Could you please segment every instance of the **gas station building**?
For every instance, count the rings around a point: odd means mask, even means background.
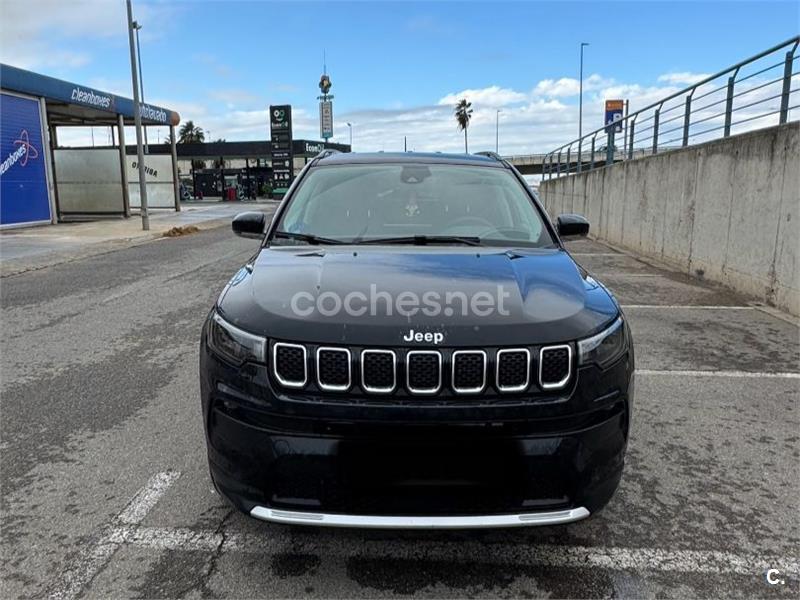
[[[131,209],[140,206],[136,158],[126,154],[125,127],[134,125],[134,105],[133,100],[82,85],[53,78],[0,63],[0,204],[0,228],[47,224],[64,220],[131,215]],[[173,142],[168,155],[145,157],[149,206],[180,209],[177,153]],[[110,147],[64,148],[57,143],[59,127],[84,127],[99,126],[112,128],[114,141]],[[174,129],[181,119],[177,113],[165,108],[141,103],[142,125],[169,126],[174,141]]]
[[[128,98],[0,63],[0,228],[22,227],[74,220],[127,217],[140,206],[137,159],[135,140],[125,140],[125,127],[134,126],[134,101]],[[175,128],[181,120],[178,112],[141,102],[142,126],[167,126],[170,131],[170,143],[148,144],[145,160],[148,208],[180,210],[181,200],[217,196],[223,199],[239,199],[259,196],[272,177],[273,141],[244,141],[177,144]],[[58,131],[64,127],[102,127],[112,130],[111,145],[84,147],[66,147],[59,144]],[[349,145],[317,141],[291,139],[292,164],[295,175],[315,155],[328,148],[349,152]]]

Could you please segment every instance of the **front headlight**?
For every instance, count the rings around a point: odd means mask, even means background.
[[[212,350],[236,364],[240,364],[246,361],[265,363],[266,339],[246,332],[230,324],[214,311],[209,321],[207,341]]]
[[[621,356],[626,349],[625,329],[623,325],[623,321],[620,316],[608,328],[596,335],[578,342],[579,360],[581,364],[597,363],[600,367],[605,367]]]

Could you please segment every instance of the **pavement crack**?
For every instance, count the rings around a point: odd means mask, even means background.
[[[196,588],[204,598],[215,597],[215,595],[208,585],[218,568],[219,560],[222,554],[228,538],[225,530],[225,526],[229,520],[237,511],[230,507],[227,512],[214,530],[214,534],[219,536],[219,542],[209,558],[205,572],[201,575],[198,584],[185,591],[187,592]]]

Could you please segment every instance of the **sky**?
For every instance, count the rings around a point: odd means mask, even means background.
[[[402,150],[405,136],[410,150],[464,151],[463,134],[456,129],[452,106],[466,96],[475,110],[469,130],[471,151],[495,148],[497,128],[501,155],[544,152],[578,137],[579,43],[587,42],[584,59],[584,133],[601,127],[605,98],[627,98],[633,111],[790,37],[800,30],[800,2],[776,2],[632,2],[305,2],[173,0],[133,0],[134,18],[141,22],[141,58],[146,102],[174,110],[207,131],[210,139],[267,140],[269,104],[292,104],[295,138],[319,139],[317,95],[325,55],[334,97],[335,141],[348,144],[351,124],[355,151]],[[124,0],[0,0],[0,61],[128,97],[133,97]],[[60,143],[89,143],[89,130],[59,133]],[[94,134],[98,144],[106,142],[108,131],[96,127]],[[163,139],[166,132],[153,130],[150,137]]]

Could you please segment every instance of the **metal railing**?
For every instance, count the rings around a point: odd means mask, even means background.
[[[625,117],[614,127],[603,127],[545,154],[542,167],[543,179],[578,173],[617,162],[676,149],[730,135],[796,120],[800,115],[800,71],[794,69],[794,56],[800,42],[799,35],[693,84]],[[623,132],[614,131],[621,126]]]

